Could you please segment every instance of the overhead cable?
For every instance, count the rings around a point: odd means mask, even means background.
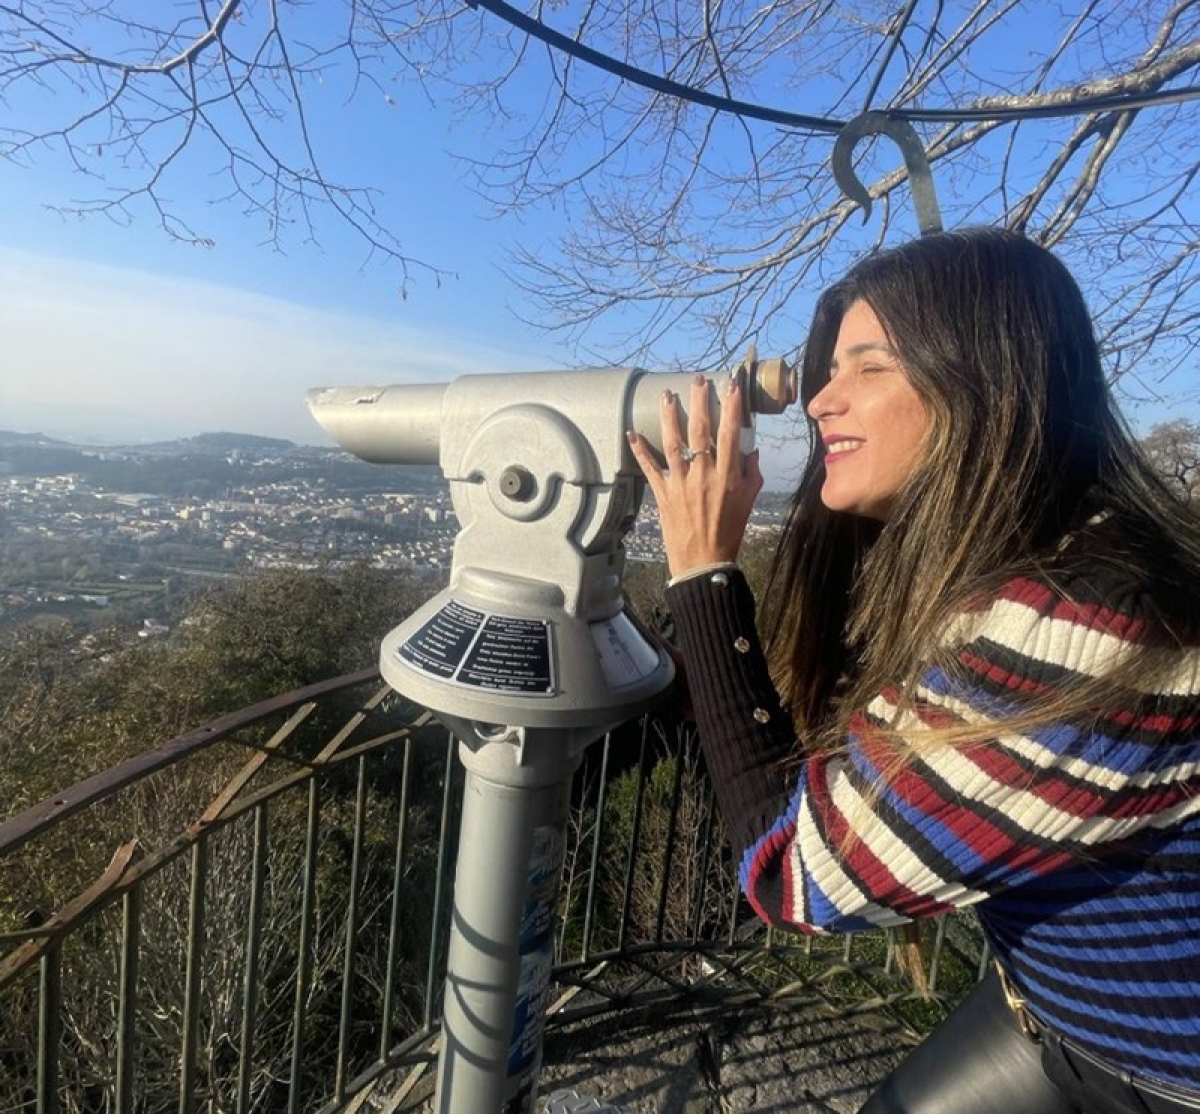
[[[794,113],[712,94],[629,65],[574,40],[499,0],[465,0],[472,7],[482,7],[533,37],[570,55],[640,86],[722,111],[811,131],[837,133],[845,122],[828,118]]]
[[[539,41],[639,86],[720,111],[808,131],[836,134],[848,121],[787,111],[710,93],[630,65],[575,40],[499,0],[466,0],[469,6],[483,8]],[[1096,95],[1083,94],[1036,105],[990,105],[969,109],[883,109],[889,118],[911,122],[956,123],[1045,119],[1104,112],[1124,112],[1200,98],[1200,87],[1190,86],[1149,92]]]

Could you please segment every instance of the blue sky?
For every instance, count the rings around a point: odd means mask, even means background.
[[[487,112],[465,115],[412,85],[361,92],[349,106],[345,87],[308,89],[307,101],[323,158],[333,174],[374,187],[382,221],[398,230],[405,254],[440,270],[440,276],[414,266],[401,298],[399,276],[331,213],[318,214],[317,243],[291,230],[281,252],[263,243],[265,229],[233,203],[215,204],[217,160],[194,155],[163,191],[177,213],[214,244],[199,248],[165,236],[149,206],[134,207],[132,221],[63,215],[56,207],[103,195],[105,185],[76,171],[61,151],[42,151],[18,166],[0,159],[0,330],[6,349],[0,368],[0,427],[96,442],[143,441],[215,430],[249,432],[315,444],[330,443],[303,404],[307,388],[337,384],[442,382],[463,374],[574,367],[609,363],[601,331],[591,332],[587,351],[527,323],[534,313],[502,271],[512,247],[535,248],[560,233],[563,217],[553,209],[500,218],[474,187],[464,158],[486,156],[496,142]],[[8,107],[29,128],[62,115],[63,105],[53,97]],[[770,481],[787,485],[795,475],[797,452],[763,461]],[[764,457],[791,435],[791,425],[764,423]],[[508,103],[544,96],[540,75],[529,73]]]
[[[586,352],[521,320],[534,312],[503,272],[509,249],[552,243],[566,219],[553,208],[499,218],[473,188],[461,156],[487,157],[496,145],[486,106],[463,117],[410,84],[361,89],[348,107],[348,88],[334,76],[306,90],[319,149],[334,174],[376,187],[382,222],[398,229],[406,253],[447,273],[441,280],[415,268],[403,299],[395,271],[366,257],[362,244],[330,213],[319,218],[315,245],[292,229],[282,253],[263,245],[264,228],[236,203],[212,203],[225,189],[215,174],[219,153],[199,148],[163,191],[195,229],[215,242],[202,249],[166,237],[147,206],[122,225],[103,217],[65,218],[52,207],[96,195],[105,185],[80,176],[61,152],[46,151],[20,167],[0,160],[0,336],[0,427],[102,441],[151,439],[224,429],[326,443],[303,404],[306,388],[337,384],[446,381],[464,373],[554,368],[606,362],[605,332],[589,333]],[[62,87],[5,107],[9,118],[32,128],[70,106],[69,93]],[[550,88],[534,61],[520,71],[507,105],[533,109]],[[767,440],[763,459],[770,478],[789,482],[797,454]],[[320,21],[338,6],[306,8],[306,17]],[[786,437],[788,426],[766,427]]]
[[[179,210],[216,243],[200,248],[170,240],[144,208],[127,227],[102,216],[63,217],[51,206],[97,195],[97,184],[71,172],[63,158],[50,152],[27,167],[0,162],[0,323],[7,346],[0,378],[0,408],[4,425],[109,437],[154,436],[230,428],[320,443],[324,439],[303,408],[304,389],[329,382],[438,381],[467,372],[558,366],[567,356],[564,346],[522,323],[510,308],[511,288],[500,273],[506,239],[522,233],[517,221],[499,222],[469,186],[464,168],[453,155],[479,145],[449,111],[438,111],[420,99],[390,107],[380,101],[342,110],[344,128],[330,131],[331,164],[379,187],[382,212],[400,228],[405,251],[451,274],[439,280],[416,269],[403,299],[395,271],[366,257],[362,246],[332,215],[322,218],[317,245],[294,236],[282,253],[262,244],[263,228],[232,204],[183,203]],[[174,181],[166,192],[178,198],[181,188]]]

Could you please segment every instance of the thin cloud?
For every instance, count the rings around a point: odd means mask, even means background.
[[[221,429],[258,433],[314,443],[327,440],[307,412],[303,397],[308,387],[340,384],[440,382],[473,372],[530,369],[530,363],[507,352],[361,315],[318,309],[222,285],[0,247],[0,333],[5,339],[0,375],[0,426],[18,426],[60,415],[60,428],[92,418],[91,426],[120,425],[112,434],[122,438],[144,429],[146,439]]]

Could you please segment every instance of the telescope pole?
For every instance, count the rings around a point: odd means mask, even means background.
[[[514,742],[496,740],[474,749],[459,745],[466,772],[448,958],[435,1109],[441,1114],[532,1114],[540,1065],[545,1009],[553,958],[555,913],[561,874],[571,778],[581,756],[570,757],[566,733],[539,731],[538,748],[546,762],[521,765],[518,776],[508,776]]]

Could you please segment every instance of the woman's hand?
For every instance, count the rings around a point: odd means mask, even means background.
[[[763,485],[757,450],[747,454],[740,450],[741,413],[743,408],[744,374],[731,375],[729,391],[721,400],[719,421],[714,440],[708,400],[713,387],[707,378],[698,374],[691,387],[686,432],[682,428],[678,397],[671,391],[664,392],[661,408],[662,440],[667,471],[661,470],[647,441],[632,430],[628,435],[631,449],[656,499],[670,575],[675,578],[697,567],[736,559],[755,498]]]

